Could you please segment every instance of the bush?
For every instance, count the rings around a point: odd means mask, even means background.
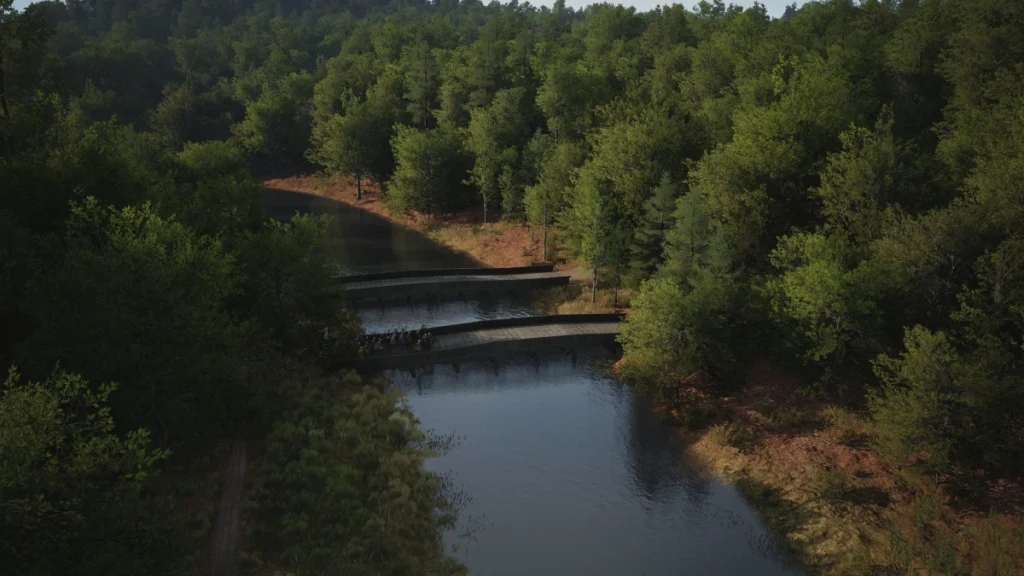
[[[79,376],[58,370],[44,383],[25,383],[13,369],[2,387],[0,398],[0,536],[0,563],[9,573],[31,575],[66,574],[98,575],[181,574],[190,555],[182,518],[171,514],[166,502],[149,494],[149,481],[166,452],[152,449],[147,430],[134,430],[121,437],[114,433],[115,424],[107,400],[116,387],[112,383],[94,388]]]
[[[714,425],[709,431],[709,437],[721,445],[742,449],[749,446],[756,438],[756,434],[749,427],[737,422],[729,422],[731,423]]]
[[[364,385],[352,371],[341,379],[310,380],[296,386],[297,404],[271,430],[259,475],[248,497],[254,518],[249,530],[264,559],[287,566],[298,574],[343,573],[368,576],[381,574],[454,575],[466,573],[460,565],[445,556],[440,531],[454,524],[454,507],[442,494],[439,478],[421,468],[427,454],[420,446],[424,437],[410,412],[400,404],[400,394],[382,381]]]
[[[734,288],[729,280],[706,270],[698,270],[691,282],[690,289],[685,292],[674,280],[662,278],[645,281],[632,300],[632,312],[623,323],[619,341],[623,345],[625,374],[635,380],[640,391],[661,399],[668,397],[686,377],[694,374],[712,379],[730,379],[734,366],[730,336],[730,311],[734,296]]]

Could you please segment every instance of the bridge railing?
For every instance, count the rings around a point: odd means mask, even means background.
[[[555,269],[553,264],[541,264],[521,267],[491,268],[458,268],[415,270],[401,270],[375,273],[334,276],[338,281],[345,283],[387,280],[406,278],[418,278],[436,276],[456,276],[507,275],[551,272]]]
[[[437,336],[478,330],[558,324],[573,324],[619,322],[625,318],[624,314],[605,313],[607,314],[570,314],[520,317],[486,320],[427,328],[432,335]]]

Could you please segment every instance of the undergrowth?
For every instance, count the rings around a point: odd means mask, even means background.
[[[390,388],[385,381],[364,382],[352,371],[342,377],[310,378],[294,384],[294,405],[273,427],[267,439],[265,452],[257,464],[258,471],[246,498],[249,543],[242,569],[250,573],[263,573],[274,566],[296,574],[325,574],[374,575],[392,573],[446,576],[465,574],[465,568],[446,555],[441,533],[454,523],[456,510],[439,477],[422,469],[429,445],[411,413],[402,404],[400,392]]]

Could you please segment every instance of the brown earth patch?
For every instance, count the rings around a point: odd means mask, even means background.
[[[941,478],[939,484],[883,461],[870,445],[872,429],[867,416],[800,395],[797,378],[764,361],[753,364],[747,375],[745,386],[735,396],[724,398],[716,408],[721,422],[698,432],[687,432],[693,457],[741,488],[796,556],[822,574],[946,573],[941,559],[956,564],[956,574],[1024,574],[1024,521],[1013,501],[1019,497],[1020,485],[1003,483],[989,491],[993,494],[1012,494],[1015,498],[977,502],[949,499],[952,478]]]
[[[285,178],[268,179],[263,182],[267,187],[312,194],[336,200],[371,212],[398,224],[412,228],[423,233],[439,243],[457,251],[468,255],[484,265],[494,267],[512,267],[529,265],[540,261],[542,257],[541,232],[521,223],[498,221],[483,222],[482,209],[468,209],[454,214],[438,215],[428,215],[416,212],[399,213],[391,210],[378,187],[370,180],[363,180],[361,199],[357,200],[355,182],[349,178],[325,178],[309,175]],[[560,266],[573,268],[564,261]]]

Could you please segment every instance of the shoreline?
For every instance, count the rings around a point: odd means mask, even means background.
[[[419,232],[438,244],[466,256],[486,267],[520,267],[543,262],[541,233],[522,223],[513,223],[499,220],[482,223],[482,210],[473,209],[442,217],[413,214],[395,214],[386,205],[377,187],[368,181],[364,181],[361,200],[356,200],[355,185],[350,178],[325,178],[312,175],[301,175],[284,178],[270,178],[263,181],[265,187],[314,195],[334,200],[379,216],[394,224]],[[612,288],[599,286],[597,303],[590,302],[588,285],[592,278],[591,272],[568,260],[557,244],[557,231],[552,225],[549,229],[551,249],[547,262],[553,263],[556,271],[568,272],[572,278],[569,286],[538,291],[536,312],[546,314],[623,312],[628,310],[629,290],[619,288],[617,299]]]
[[[687,441],[687,455],[712,473],[737,486],[792,555],[812,573],[833,575],[870,574],[1024,574],[1024,518],[1020,485],[992,487],[982,503],[951,498],[952,486],[885,462],[871,447],[873,428],[868,416],[826,401],[808,399],[798,391],[799,379],[763,359],[749,365],[744,385],[734,396],[714,398],[693,389],[683,391],[690,398],[708,402],[714,417],[698,426],[689,429],[684,416],[673,410],[661,408],[666,420],[680,427],[680,433]]]
[[[923,566],[920,559],[949,559],[973,574],[1024,574],[1024,528],[1021,511],[986,515],[974,507],[964,509],[931,480],[888,465],[871,449],[871,423],[865,416],[827,402],[805,399],[798,390],[799,379],[784,373],[767,360],[750,365],[744,387],[732,398],[704,398],[715,406],[713,421],[693,430],[686,429],[682,417],[670,410],[661,410],[689,442],[686,456],[740,489],[791,554],[815,574],[935,573],[935,566]],[[540,261],[540,242],[524,223],[482,222],[480,213],[470,211],[441,218],[391,213],[373,185],[364,186],[362,200],[356,201],[353,182],[306,176],[266,180],[266,186],[326,197],[376,214],[392,222],[421,232],[439,244],[467,255],[485,266],[524,266]],[[537,311],[552,314],[608,311],[628,309],[629,290],[619,290],[617,307],[612,307],[614,293],[608,288],[599,290],[599,302],[590,303],[587,273],[553,249],[557,270],[573,270],[572,285],[539,292]]]

